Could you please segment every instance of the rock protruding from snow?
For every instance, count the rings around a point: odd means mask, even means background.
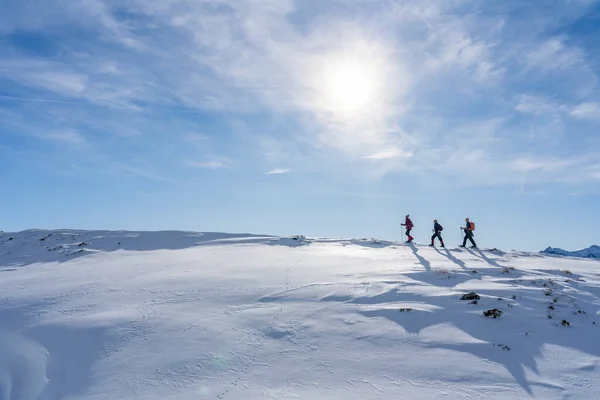
[[[491,309],[483,312],[484,316],[494,318],[498,318],[502,316],[503,312],[500,310],[496,308],[495,309]]]
[[[480,299],[480,295],[479,295],[473,291],[469,293],[462,296],[461,299],[462,300],[478,300]]]
[[[302,235],[297,235],[290,237],[283,237],[275,239],[270,240],[269,243],[271,245],[279,245],[291,247],[296,247],[309,245],[313,242]]]

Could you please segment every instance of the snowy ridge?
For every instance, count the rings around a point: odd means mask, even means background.
[[[600,329],[600,261],[554,257],[533,253],[434,248],[368,239],[284,238],[262,235],[180,232],[34,231],[0,234],[0,400],[108,399],[433,399],[441,396],[451,399],[595,399],[600,387],[600,347],[597,343]]]
[[[584,249],[576,251],[567,251],[559,248],[555,248],[549,247],[541,252],[541,253],[545,254],[563,256],[582,258],[600,259],[600,246],[596,245],[592,245],[591,247]]]

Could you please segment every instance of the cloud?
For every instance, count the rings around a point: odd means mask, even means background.
[[[411,157],[413,153],[406,152],[400,149],[391,149],[393,150],[388,150],[365,156],[361,157],[365,159],[378,160],[384,160],[393,158],[404,157]]]
[[[278,168],[279,169],[274,169],[270,171],[265,173],[267,175],[271,175],[286,174],[292,171],[290,169]]]
[[[553,37],[539,44],[539,47],[533,50],[527,54],[524,60],[529,66],[544,70],[549,70],[567,67],[583,63],[585,62],[583,54],[579,48],[565,45],[563,37]]]
[[[252,166],[265,158],[270,165],[286,165],[296,171],[317,171],[344,178],[348,169],[372,178],[398,173],[449,178],[477,184],[509,184],[521,181],[524,173],[530,180],[551,181],[561,182],[573,177],[560,167],[556,154],[570,160],[579,156],[583,161],[575,165],[586,179],[596,180],[592,150],[579,143],[598,116],[597,71],[584,43],[561,33],[595,4],[589,0],[556,3],[552,8],[540,8],[537,2],[418,1],[370,2],[298,2],[290,0],[235,1],[129,0],[125,10],[111,0],[72,2],[49,0],[35,10],[15,1],[0,15],[0,31],[6,39],[24,33],[45,38],[43,53],[14,44],[19,40],[0,41],[0,75],[11,84],[0,88],[13,99],[1,98],[20,109],[0,123],[30,136],[43,132],[60,132],[46,140],[73,146],[92,140],[106,151],[120,152],[117,144],[124,140],[150,161],[168,152],[169,160],[196,159],[199,152],[210,161],[188,164],[199,168],[222,169],[230,164],[223,159],[209,155],[220,154]],[[582,130],[565,132],[564,117],[577,118]],[[245,121],[246,129],[237,128],[232,121]]]
[[[184,136],[184,140],[191,143],[203,143],[209,140],[209,136],[204,134],[196,133],[186,133]]]
[[[571,110],[570,115],[576,118],[581,119],[585,119],[600,120],[600,103],[594,102],[587,102],[578,105]]]
[[[55,142],[68,144],[73,145],[85,145],[88,143],[83,136],[79,132],[70,130],[72,131],[50,132],[39,135],[40,138],[47,140],[55,141]]]
[[[221,162],[215,161],[210,161],[208,162],[188,162],[187,165],[194,167],[215,170],[226,168],[228,168],[229,167],[225,164]]]
[[[542,96],[538,96],[526,94],[522,94],[517,96],[515,110],[521,113],[525,114],[540,115],[546,113],[551,113],[560,111],[561,107],[557,104],[555,100]]]
[[[144,179],[153,180],[161,182],[174,184],[176,181],[170,177],[166,177],[159,173],[154,172],[152,169],[146,167],[123,163],[117,162],[106,165],[103,172],[109,175],[114,175],[118,176],[142,178]]]

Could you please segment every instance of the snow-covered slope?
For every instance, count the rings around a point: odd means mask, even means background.
[[[596,399],[600,389],[599,306],[600,286],[599,261],[549,257],[539,254],[461,249],[438,249],[367,240],[287,238],[183,232],[93,232],[63,230],[59,231],[30,231],[0,235],[0,400],[61,399],[429,399]],[[481,297],[477,300],[460,300],[472,290]]]
[[[592,245],[591,247],[584,249],[576,251],[567,251],[559,248],[555,248],[549,247],[541,252],[541,253],[545,254],[583,258],[600,259],[600,246],[596,245]]]

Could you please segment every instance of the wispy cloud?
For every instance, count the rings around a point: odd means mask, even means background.
[[[60,145],[64,145],[71,146],[79,148],[87,146],[89,144],[82,134],[76,131],[72,130],[67,130],[65,131],[58,131],[41,133],[37,135],[40,139],[51,141]]]
[[[209,141],[209,136],[205,134],[195,133],[185,133],[183,137],[187,142],[194,143],[205,143],[208,139]]]
[[[187,165],[192,167],[208,169],[215,170],[226,168],[229,166],[221,162],[215,161],[209,161],[207,162],[188,162]]]
[[[527,94],[518,95],[516,101],[515,110],[521,113],[527,114],[540,115],[546,113],[558,112],[561,108],[556,102],[555,100],[546,97]]]
[[[280,168],[276,168],[278,169],[274,169],[265,173],[267,175],[275,175],[286,174],[292,171],[290,169]]]
[[[411,157],[412,153],[405,151],[401,149],[390,149],[392,150],[383,151],[373,154],[361,157],[365,159],[378,160],[383,160],[401,157]]]
[[[549,70],[568,67],[579,64],[585,63],[584,55],[581,50],[576,47],[569,46],[564,43],[564,39],[560,37],[553,37],[540,43],[538,48],[534,49],[527,54],[524,60],[529,66],[544,70]]]
[[[19,2],[10,3],[0,17],[0,32],[6,37],[24,32],[43,35],[49,43],[40,52],[6,41],[0,42],[0,76],[9,84],[1,91],[13,99],[0,98],[33,118],[28,122],[14,112],[0,123],[31,137],[47,131],[45,140],[76,147],[94,142],[90,149],[118,152],[121,141],[150,159],[168,152],[165,165],[182,163],[174,160],[207,160],[187,165],[215,170],[229,167],[228,161],[211,155],[220,154],[264,170],[265,165],[287,165],[295,171],[312,170],[344,176],[343,171],[353,168],[372,178],[397,173],[463,178],[475,184],[511,184],[521,182],[526,172],[529,181],[563,182],[573,177],[559,159],[583,159],[572,167],[585,171],[580,179],[596,180],[594,152],[576,142],[599,118],[597,71],[584,45],[557,31],[581,17],[595,4],[590,0],[554,4],[554,9],[539,7],[539,3],[455,1],[404,1],[365,3],[274,0],[232,2],[140,0],[127,1],[127,12],[110,0],[71,1],[49,0],[35,10]],[[568,118],[577,120],[581,130],[565,133]],[[243,134],[231,123],[237,119],[251,125]],[[288,169],[275,169],[267,174],[288,173]]]
[[[571,110],[570,115],[576,118],[585,119],[600,120],[600,103],[594,102],[586,102],[576,106]]]

